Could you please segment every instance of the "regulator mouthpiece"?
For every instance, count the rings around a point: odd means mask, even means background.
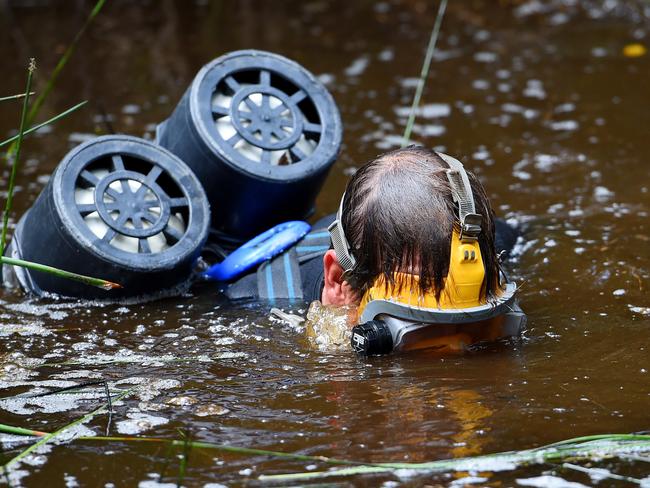
[[[388,326],[382,320],[373,320],[356,326],[352,329],[351,340],[351,344],[354,351],[359,354],[364,356],[377,355],[382,355],[391,353],[393,349],[393,340],[391,332]]]

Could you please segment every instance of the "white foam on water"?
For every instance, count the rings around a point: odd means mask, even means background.
[[[142,385],[146,388],[137,388],[137,397],[144,401],[149,401],[160,395],[162,391],[173,389],[180,387],[182,383],[178,380],[172,379],[155,379],[147,377],[131,377],[116,382],[115,385],[121,385],[125,386],[130,385]]]
[[[646,316],[650,316],[650,307],[635,306],[630,304],[628,304],[628,308],[631,312],[639,314]]]
[[[130,412],[126,414],[127,419],[119,421],[116,424],[117,431],[122,434],[132,435],[139,434],[158,426],[163,425],[168,423],[170,420],[164,417],[156,416],[136,411],[134,412]]]
[[[127,104],[122,107],[122,113],[128,115],[135,115],[140,113],[142,108],[138,105],[134,104]]]
[[[42,322],[37,321],[32,323],[10,324],[3,324],[0,328],[0,337],[7,337],[16,334],[23,337],[38,336],[43,337],[53,335],[53,332],[42,326]]]
[[[536,154],[533,159],[534,161],[534,167],[540,171],[545,172],[549,172],[553,171],[555,166],[561,162],[560,156],[555,155],[545,154]]]
[[[333,74],[327,73],[323,73],[319,75],[318,74],[317,78],[321,83],[327,86],[334,84],[336,78]]]
[[[514,246],[510,253],[510,259],[517,260],[536,245],[538,241],[534,239],[526,241],[522,236],[519,236],[516,241]]]
[[[16,469],[15,468],[10,470],[2,475],[5,476],[6,474],[6,481],[8,481],[8,485],[12,487],[17,488],[24,486],[22,480],[30,474],[30,472],[26,470]]]
[[[568,102],[569,103],[564,103],[559,105],[554,108],[554,113],[564,113],[571,112],[575,110],[575,104]]]
[[[529,180],[533,177],[530,173],[523,171],[513,171],[513,176],[518,179],[525,181]]]
[[[609,200],[614,196],[614,192],[603,186],[598,186],[594,188],[593,196],[595,200],[601,203],[607,202]]]
[[[68,313],[60,310],[56,310],[51,304],[36,304],[28,302],[23,302],[21,303],[3,303],[4,308],[23,314],[39,316],[43,316],[47,315],[51,320],[63,320],[68,317]]]
[[[486,51],[482,51],[480,52],[476,52],[473,57],[475,61],[483,63],[491,63],[495,62],[498,58],[497,54],[493,52]]]
[[[31,415],[35,413],[44,413],[44,414],[65,412],[82,407],[81,403],[86,403],[90,400],[98,400],[105,397],[105,392],[96,390],[80,391],[81,392],[55,394],[39,397],[27,397],[19,396],[0,399],[0,409],[10,412],[17,415]]]
[[[490,153],[489,152],[485,147],[481,147],[476,151],[472,154],[472,158],[478,160],[486,160],[490,157]]]
[[[599,58],[605,57],[609,54],[608,53],[607,49],[602,47],[593,47],[591,51],[591,55],[594,57]]]
[[[221,416],[231,412],[230,410],[222,406],[214,404],[204,404],[206,405],[201,405],[195,408],[194,414],[200,417],[215,416]]]
[[[344,69],[344,74],[349,77],[356,77],[361,75],[367,68],[369,64],[369,59],[367,55],[363,55],[352,62],[348,67]]]
[[[495,457],[493,458],[486,458],[474,460],[470,459],[458,463],[454,469],[457,471],[482,472],[487,471],[508,471],[516,469],[518,467],[516,463],[504,458]]]
[[[177,488],[179,484],[175,483],[171,483],[161,482],[154,480],[145,480],[138,483],[138,488]]]
[[[449,484],[450,487],[463,487],[469,484],[474,484],[483,483],[489,480],[484,477],[470,476],[465,477],[456,479]]]
[[[393,149],[399,147],[403,141],[403,137],[400,135],[386,134],[382,139],[378,140],[374,144],[376,148],[384,150]]]
[[[487,80],[479,79],[472,81],[472,87],[477,90],[486,90],[489,88],[490,84]]]
[[[424,137],[436,137],[445,134],[446,130],[445,126],[437,124],[414,124],[412,128],[413,132],[414,133]]]
[[[571,131],[575,130],[579,128],[579,122],[572,120],[567,120],[563,121],[556,121],[550,123],[550,128],[555,131]]]
[[[451,108],[449,104],[443,103],[431,103],[422,105],[416,109],[416,116],[427,118],[437,118],[450,116]],[[394,110],[397,116],[400,117],[406,118],[410,115],[411,107],[395,107]]]
[[[80,486],[80,485],[75,476],[65,473],[64,475],[64,479],[66,488],[76,488]]]
[[[393,49],[391,48],[386,48],[378,53],[377,58],[381,61],[385,62],[389,62],[393,60],[395,55]]]
[[[521,114],[525,118],[530,120],[539,116],[540,112],[537,110],[525,107],[517,104],[511,103],[506,103],[501,106],[502,110],[507,113]]]
[[[528,478],[520,478],[516,480],[517,484],[523,486],[545,488],[588,488],[587,485],[581,484],[582,483],[568,481],[556,476],[546,475]]]
[[[524,89],[523,94],[526,97],[530,98],[534,98],[542,100],[546,98],[547,95],[544,89],[542,82],[539,80],[531,79],[527,81],[526,89]]]

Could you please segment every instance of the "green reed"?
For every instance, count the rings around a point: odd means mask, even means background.
[[[18,100],[28,95],[31,96],[35,94],[35,92],[31,92],[27,94],[23,93],[10,96],[0,97],[0,102],[14,100]]]
[[[0,256],[0,264],[4,264],[22,267],[54,275],[61,278],[73,280],[79,282],[106,290],[110,290],[122,288],[120,284],[106,280],[87,276],[67,271],[54,267],[20,259],[13,258],[5,256]]]
[[[417,85],[405,130],[401,147],[406,147],[409,142],[415,119],[416,113],[420,103],[426,80],[428,76],[433,55],[447,4],[447,0],[441,0],[436,18],[431,33]]]
[[[30,61],[25,92],[22,94],[1,98],[0,101],[24,98],[19,131],[17,135],[0,142],[0,147],[11,144],[6,153],[7,158],[12,164],[7,198],[3,214],[2,230],[0,237],[0,264],[6,264],[23,267],[47,273],[66,279],[70,279],[108,290],[122,287],[118,284],[105,280],[74,273],[38,263],[3,256],[5,251],[9,216],[12,208],[15,186],[15,181],[19,164],[21,148],[24,136],[46,125],[53,123],[74,112],[86,104],[86,101],[80,103],[38,125],[30,126],[54,87],[59,76],[70,59],[83,35],[104,6],[107,0],[98,0],[81,28],[77,33],[61,57],[47,81],[44,89],[36,98],[31,107],[29,104],[30,96],[35,92],[31,92],[32,75],[35,68],[34,59]]]
[[[7,152],[7,156],[11,163],[11,170],[6,199],[3,212],[2,227],[0,237],[0,264],[4,264],[18,266],[55,275],[62,278],[75,280],[90,285],[109,290],[122,287],[120,285],[106,280],[86,276],[59,269],[51,266],[41,264],[5,256],[6,243],[9,219],[12,208],[15,189],[15,182],[19,168],[21,152],[24,136],[36,130],[45,125],[50,124],[72,113],[85,105],[86,101],[80,103],[36,126],[26,129],[28,107],[31,91],[30,91],[35,64],[34,59],[31,58],[27,73],[26,89],[24,95],[20,121],[19,131],[17,135],[4,141],[0,142],[0,147],[15,141],[14,149]]]
[[[3,219],[0,240],[0,255],[3,255],[6,247],[6,237],[10,212],[12,208],[14,191],[18,165],[19,165],[21,149],[26,125],[27,114],[31,89],[33,74],[36,69],[35,59],[31,57],[27,71],[27,77],[25,95],[23,102],[20,121],[18,137],[15,150],[12,154],[11,163],[11,171],[8,186],[8,194],[3,212]]]
[[[559,463],[571,460],[586,460],[620,456],[631,453],[650,452],[650,435],[632,434],[605,434],[573,438],[537,448],[420,463],[370,463],[326,457],[234,446],[201,441],[193,441],[186,436],[181,439],[172,439],[149,437],[111,436],[84,436],[75,438],[74,441],[93,442],[117,442],[141,444],[166,445],[171,448],[182,448],[185,454],[190,449],[203,449],[255,456],[266,456],[271,458],[346,466],[340,469],[317,472],[313,471],[276,475],[260,475],[259,480],[290,482],[341,476],[350,476],[368,474],[388,474],[404,469],[425,473],[459,471],[492,471],[499,465],[512,469],[522,466],[549,463]],[[22,435],[42,437],[48,434],[29,429],[18,428],[0,424],[0,432]],[[184,477],[187,467],[187,453],[181,463],[180,471]]]
[[[44,433],[28,429],[23,429],[30,433],[26,435],[37,435],[40,439],[0,466],[0,474],[5,474],[12,466],[32,453],[40,447],[57,438],[62,436],[65,432],[76,426],[89,421],[96,416],[105,412],[110,412],[109,408],[112,403],[109,397],[106,402],[96,409],[89,413],[51,433]],[[134,387],[118,395],[113,401],[119,401],[134,391]],[[8,426],[0,425],[0,431],[4,431]],[[18,434],[16,428],[11,428],[15,430],[9,433]]]
[[[27,125],[31,125],[38,114],[42,106],[54,87],[61,73],[74,53],[79,42],[89,27],[95,19],[105,4],[106,0],[98,0],[95,4],[89,15],[86,19],[83,25],[77,33],[62,55],[47,81],[45,87],[35,100],[27,115]],[[13,153],[13,147],[9,149],[9,153]]]
[[[261,475],[259,480],[291,482],[340,476],[350,476],[366,474],[389,474],[401,469],[406,469],[423,473],[458,471],[493,471],[500,466],[506,466],[502,469],[512,469],[528,465],[562,462],[568,460],[589,460],[621,456],[629,453],[650,452],[650,435],[620,434],[606,434],[569,439],[561,442],[527,450],[504,452],[471,457],[450,459],[421,463],[385,463],[378,465],[368,465],[317,472],[303,472],[278,475]]]
[[[45,126],[53,123],[57,121],[74,112],[82,107],[87,104],[87,101],[83,101],[41,123],[31,127],[23,132],[23,136],[32,133]],[[6,145],[14,142],[18,140],[20,136],[20,133],[0,142],[0,148]]]

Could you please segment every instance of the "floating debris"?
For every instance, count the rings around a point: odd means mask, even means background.
[[[158,426],[163,425],[170,421],[166,417],[155,416],[140,412],[130,412],[126,414],[128,419],[117,422],[116,425],[117,431],[122,434],[128,434],[130,435],[139,434]]]
[[[646,54],[647,50],[645,46],[641,44],[637,43],[627,44],[623,49],[623,56],[631,58],[640,57]]]
[[[206,405],[201,405],[196,408],[194,414],[201,417],[212,416],[219,416],[224,415],[230,412],[230,410],[222,406],[214,404],[204,404]]]
[[[301,329],[304,322],[305,322],[305,318],[298,315],[293,314],[285,312],[277,308],[272,308],[270,312],[271,317],[274,317],[285,323],[295,329]]]

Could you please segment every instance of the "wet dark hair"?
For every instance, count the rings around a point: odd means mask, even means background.
[[[377,278],[383,274],[387,286],[394,285],[394,272],[411,272],[419,277],[420,294],[433,292],[438,300],[444,287],[444,281],[448,273],[453,229],[459,230],[458,212],[445,171],[449,166],[437,153],[421,146],[410,146],[382,154],[359,169],[348,184],[344,198],[342,226],[358,265],[344,278],[360,296],[372,286]],[[478,239],[486,272],[481,297],[488,300],[494,297],[499,285],[500,267],[495,247],[495,235],[494,214],[485,190],[475,175],[467,171],[475,202],[476,212],[482,216],[482,230]]]

